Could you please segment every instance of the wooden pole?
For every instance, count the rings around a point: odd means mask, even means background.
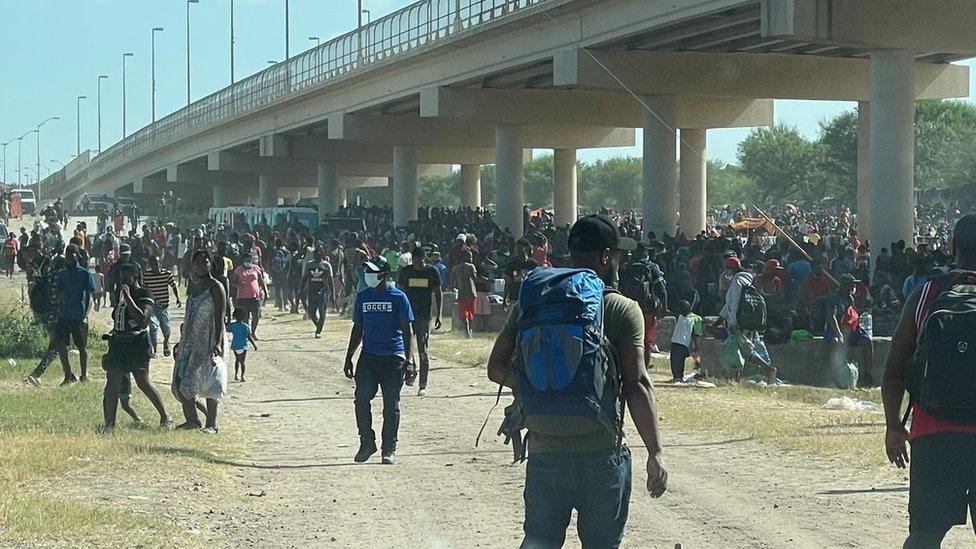
[[[759,214],[769,223],[783,236],[789,241],[793,248],[803,255],[807,260],[812,262],[813,258],[784,230],[777,225],[774,220],[761,210],[758,206],[754,205],[754,207]],[[840,285],[839,281],[829,272],[825,269],[823,269],[823,273],[836,285]]]

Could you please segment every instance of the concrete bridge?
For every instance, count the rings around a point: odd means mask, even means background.
[[[918,99],[969,96],[969,70],[949,63],[976,55],[976,7],[971,0],[423,0],[227,87],[137,131],[96,156],[84,154],[47,180],[44,195],[74,198],[85,192],[148,195],[174,190],[189,200],[216,205],[239,203],[254,195],[265,206],[298,192],[318,195],[320,211],[335,211],[350,186],[391,185],[396,222],[402,224],[417,216],[418,175],[445,165],[461,165],[461,201],[480,206],[479,164],[496,165],[498,224],[521,234],[523,151],[534,148],[554,149],[554,205],[559,222],[571,222],[576,216],[576,151],[581,148],[632,145],[637,129],[643,132],[643,208],[646,230],[696,232],[705,226],[706,132],[711,128],[769,125],[773,119],[773,98],[859,101],[858,204],[864,232],[880,243],[913,238],[914,102]]]

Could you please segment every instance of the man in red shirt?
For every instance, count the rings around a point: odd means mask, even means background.
[[[893,336],[882,387],[886,424],[885,448],[889,460],[899,468],[905,468],[909,460],[906,441],[910,441],[912,447],[909,498],[909,535],[904,548],[939,547],[948,530],[954,525],[967,523],[967,507],[972,515],[976,485],[976,423],[958,423],[941,418],[912,400],[910,430],[905,428],[901,413],[906,384],[906,371],[916,354],[919,329],[928,317],[928,307],[937,293],[956,283],[976,281],[976,213],[968,213],[957,221],[951,242],[958,268],[939,281],[932,281],[915,291],[908,299],[898,326]],[[959,354],[954,360],[973,362],[966,352],[973,353],[964,339],[958,343]],[[926,370],[946,365],[926,362]],[[965,376],[959,376],[959,383],[966,383]],[[976,401],[968,406],[976,407]]]

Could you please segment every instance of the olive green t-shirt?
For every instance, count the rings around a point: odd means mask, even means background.
[[[531,435],[529,442],[530,451],[541,453],[584,453],[598,451],[610,448],[616,443],[616,436],[595,422],[584,418],[560,416],[531,416],[526,418],[527,427]],[[629,346],[644,347],[644,322],[643,315],[637,302],[613,291],[605,295],[604,332],[611,345],[618,350]],[[516,303],[502,331],[503,336],[517,338],[520,311]]]

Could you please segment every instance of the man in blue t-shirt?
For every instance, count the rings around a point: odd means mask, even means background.
[[[394,464],[400,413],[399,406],[400,394],[404,379],[406,357],[411,356],[411,323],[415,319],[406,295],[389,283],[390,267],[384,258],[378,257],[363,264],[363,279],[368,288],[357,293],[353,315],[353,322],[344,369],[346,377],[355,380],[355,415],[361,442],[354,460],[358,463],[366,462],[376,451],[375,434],[372,428],[371,401],[375,396],[378,388],[382,388],[383,398],[382,457],[383,464]],[[357,365],[353,367],[353,357],[361,342],[363,347]]]

